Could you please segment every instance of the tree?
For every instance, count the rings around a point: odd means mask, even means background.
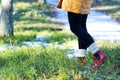
[[[1,6],[2,4],[1,9],[1,20],[0,23],[1,21],[0,30],[0,37],[9,36],[13,36],[13,0],[1,0]]]

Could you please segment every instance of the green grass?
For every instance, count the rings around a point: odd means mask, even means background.
[[[84,77],[84,80],[93,80],[97,77],[103,78],[103,80],[118,80],[120,77],[120,61],[119,63],[120,57],[120,53],[119,55],[120,49],[120,44],[119,42],[115,43],[113,43],[105,41],[101,42],[96,42],[99,46],[107,56],[107,59],[98,69],[94,70],[89,70],[81,66],[81,62],[80,60],[78,61],[74,58],[71,59],[67,58],[66,53],[68,53],[72,47],[73,46],[77,44],[77,38],[72,33],[68,31],[64,31],[60,30],[61,25],[57,23],[50,20],[52,17],[53,12],[52,14],[50,11],[51,9],[50,5],[46,5],[34,3],[30,4],[31,3],[15,3],[14,5],[14,9],[16,13],[15,15],[14,32],[14,36],[12,37],[7,37],[0,39],[0,45],[7,43],[14,45],[20,45],[24,41],[34,41],[34,40],[37,35],[46,36],[48,37],[43,41],[46,42],[51,43],[51,45],[47,47],[36,47],[38,46],[31,47],[23,46],[19,49],[13,50],[0,51],[0,80],[68,80],[72,78],[76,80],[82,80]],[[90,66],[93,64],[93,58],[89,51],[86,57],[87,65]],[[64,47],[64,49],[60,49],[58,46],[59,42],[60,44],[62,43]]]
[[[48,78],[61,74],[59,71],[62,71],[63,72],[65,68],[71,69],[67,67],[73,66],[74,67],[71,62],[66,56],[65,54],[65,50],[56,49],[52,48],[32,47],[34,48],[23,47],[23,48],[16,50],[11,50],[3,52],[0,53],[1,54],[0,59],[1,60],[0,64],[2,65],[0,69],[0,74],[2,78],[0,79],[5,79],[7,76],[7,79],[35,79],[35,78],[37,79],[42,78],[40,79]],[[67,60],[67,64],[68,64],[70,65],[65,65]]]
[[[100,2],[95,6],[94,5],[93,9],[100,11],[106,12],[108,15],[114,18],[119,22],[120,22],[120,4],[119,6],[120,3],[118,2],[106,0],[105,2],[104,0]]]
[[[100,77],[104,79],[105,80],[116,80],[118,76],[118,74],[120,70],[119,65],[120,65],[119,58],[120,55],[118,54],[120,50],[120,43],[116,44],[108,42],[103,42],[105,43],[100,42],[103,44],[99,46],[107,55],[107,60],[101,65],[99,69],[94,70],[90,70],[86,69],[81,66],[80,61],[76,62],[75,58],[71,59],[67,58],[66,55],[67,49],[61,49],[51,46],[47,48],[41,47],[21,47],[20,49],[14,50],[9,50],[1,52],[0,53],[0,73],[1,79],[6,80],[4,79],[17,80],[27,80],[25,79],[32,80],[36,80],[34,79],[40,80],[44,79],[53,80],[68,80],[69,77],[70,79],[70,75],[74,77],[77,75],[77,77],[80,76],[78,77],[82,76],[87,79],[87,78],[92,80],[97,77]],[[93,62],[91,54],[88,53],[86,60],[87,61],[87,65],[91,66]]]

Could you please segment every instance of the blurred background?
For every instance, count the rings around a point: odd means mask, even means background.
[[[93,57],[88,50],[86,58],[87,66],[87,67],[82,67],[80,59],[78,62],[75,58],[73,51],[78,48],[77,41],[77,37],[70,31],[68,22],[67,17],[67,13],[60,9],[57,9],[56,6],[58,0],[0,0],[0,56],[0,80],[120,80],[120,24],[120,0],[94,0],[91,9],[87,22],[87,28],[89,32],[93,37],[100,48],[107,56],[107,60],[96,70],[92,70],[89,68],[93,63]]]

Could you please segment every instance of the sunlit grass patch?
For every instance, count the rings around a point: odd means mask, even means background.
[[[14,5],[14,10],[16,11],[20,9],[28,10],[37,9],[44,11],[42,10],[46,11],[50,11],[48,10],[52,7],[48,4],[44,5],[44,4],[34,2],[32,3],[19,2],[15,2]]]
[[[54,24],[54,23],[40,23],[40,22],[36,22],[36,23],[25,23],[25,24],[24,23],[17,23],[16,26],[15,26],[16,30],[20,30],[21,29],[21,30],[25,30],[25,29],[31,30],[36,28],[37,31],[38,29],[42,30],[42,29],[60,29],[59,27],[61,26],[57,24]],[[62,29],[62,28],[61,29]]]
[[[19,45],[24,41],[34,41],[35,37],[35,35],[24,35],[18,34],[13,37],[5,37],[1,39],[0,40],[1,45],[4,44],[18,45]]]
[[[14,5],[14,9],[15,11],[19,9],[25,9],[33,6],[29,4],[31,3],[18,2],[17,1]]]
[[[68,41],[73,40],[77,37],[76,36],[72,34],[72,33],[68,31],[69,32],[63,31],[56,31],[52,32],[51,30],[51,35],[47,37],[44,41],[47,42],[51,42],[52,44],[52,42],[65,43]]]
[[[97,6],[92,8],[92,9],[99,10],[104,10],[102,11],[107,10],[105,11],[113,9],[114,10],[119,8],[120,6],[118,5],[107,5],[105,6]]]
[[[34,41],[36,37],[37,33],[37,32],[29,30],[30,31],[19,31],[15,32],[14,36],[8,37],[0,38],[0,43],[3,44],[7,44],[5,43],[15,45],[19,45],[24,41]]]

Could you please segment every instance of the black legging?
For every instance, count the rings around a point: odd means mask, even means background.
[[[90,45],[91,44],[94,42],[93,38],[91,36],[88,32],[86,28],[86,24],[87,16],[89,15],[85,14],[79,14],[68,12],[68,18],[70,26],[71,31],[75,34],[78,38],[79,49],[87,49]]]

